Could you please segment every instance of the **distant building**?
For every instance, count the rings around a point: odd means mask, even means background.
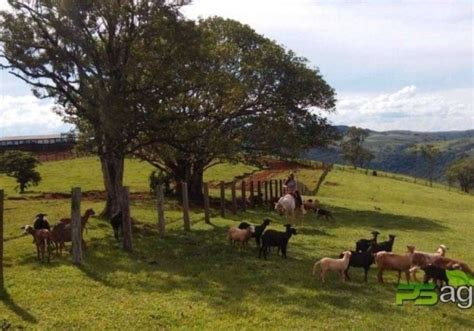
[[[65,159],[73,157],[72,151],[76,143],[76,139],[74,135],[62,133],[64,134],[41,135],[35,136],[22,136],[0,137],[0,152],[10,150],[18,150],[31,152],[37,155],[40,160],[44,161]]]

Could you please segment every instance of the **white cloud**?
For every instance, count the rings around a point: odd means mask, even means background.
[[[410,85],[392,93],[373,95],[340,95],[337,107],[337,113],[330,115],[330,119],[337,124],[353,125],[376,130],[402,130],[425,131],[462,130],[474,129],[474,89],[463,89],[440,92],[422,93],[415,86]]]
[[[31,134],[43,134],[65,132],[69,130],[71,126],[62,122],[61,117],[57,115],[52,111],[53,107],[52,103],[44,100],[40,100],[32,96],[18,96],[0,95],[0,136],[28,135]]]

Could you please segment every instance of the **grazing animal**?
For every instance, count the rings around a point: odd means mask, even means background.
[[[372,244],[376,244],[377,242],[377,238],[380,233],[377,231],[372,231],[373,238],[371,239],[361,239],[356,242],[356,251],[359,252],[366,252]]]
[[[111,220],[110,218],[110,223],[112,227],[114,232],[114,236],[118,242],[120,240],[119,238],[122,233],[122,213],[120,210],[119,212],[112,216]]]
[[[311,199],[309,199],[303,203],[304,209],[306,210],[310,210],[316,212],[320,205],[320,204],[319,200],[314,200],[314,201]]]
[[[410,280],[410,270],[412,263],[412,257],[410,254],[402,255],[398,255],[390,252],[384,251],[380,251],[375,254],[375,261],[377,264],[379,270],[377,278],[380,283],[384,283],[383,276],[383,272],[386,270],[393,270],[398,271],[398,279],[397,284],[400,284],[401,273],[404,272],[406,276],[407,284]]]
[[[318,219],[322,217],[323,217],[327,220],[331,219],[335,219],[334,218],[332,214],[329,210],[326,210],[321,208],[317,208],[316,213],[317,213],[317,217]]]
[[[320,276],[322,282],[325,283],[325,275],[327,271],[335,271],[340,273],[342,282],[345,282],[345,278],[346,276],[345,272],[348,267],[352,253],[350,251],[346,251],[342,253],[343,257],[339,259],[330,258],[326,257],[318,261],[314,264],[312,274],[315,275],[317,266],[320,265],[321,269]]]
[[[368,272],[370,268],[370,267],[374,262],[374,257],[370,252],[351,251],[351,254],[348,267],[345,271],[345,276],[349,281],[350,279],[348,272],[348,271],[350,267],[363,268],[364,270],[365,275],[364,279],[366,283],[367,281]],[[344,254],[345,253],[341,253],[339,257],[339,258],[343,258]]]
[[[52,238],[55,245],[57,254],[62,255],[62,251],[64,248],[66,242],[72,242],[72,223],[70,219],[64,218],[59,221],[60,222],[53,226],[51,233],[52,233]],[[82,236],[85,228],[88,221],[91,216],[95,215],[94,209],[87,209],[84,214],[81,218],[81,236]],[[86,244],[84,240],[82,240],[82,247],[86,250]]]
[[[251,237],[255,237],[257,247],[261,247],[261,237],[267,226],[271,223],[271,219],[265,218],[267,219],[264,219],[262,224],[253,227],[254,231]],[[252,227],[252,225],[246,222],[241,222],[238,227],[240,229],[245,229],[249,227]]]
[[[392,252],[394,241],[396,237],[395,235],[390,234],[389,236],[389,240],[384,242],[379,243],[375,243],[371,244],[368,250],[370,252],[373,254],[383,251],[388,252]]]
[[[289,216],[293,219],[296,205],[295,199],[292,194],[287,194],[282,197],[274,204],[274,208],[278,213],[278,214],[282,216],[284,215]]]
[[[417,270],[422,269],[427,266],[433,264],[435,260],[445,255],[439,255],[439,250],[435,253],[428,253],[424,252],[416,251],[414,246],[410,245],[411,246],[407,246],[408,250],[408,254],[412,255],[412,268],[409,270],[416,282],[417,280],[416,274]],[[444,251],[441,253],[444,254]]]
[[[467,274],[474,276],[474,273],[472,269],[464,262],[457,260],[449,258],[442,256],[440,256],[434,260],[432,264],[437,267],[444,269],[451,270],[460,270]]]
[[[45,254],[47,250],[47,262],[50,263],[50,257],[52,237],[51,232],[47,229],[35,229],[31,225],[27,225],[22,228],[25,233],[32,235],[35,245],[36,243],[37,257],[38,260],[44,262]]]
[[[236,243],[234,242],[240,242],[240,247],[244,247],[248,242],[252,235],[253,231],[252,232],[252,227],[249,227],[245,229],[241,229],[234,227],[230,227],[227,234],[227,238],[232,246]]]
[[[33,227],[35,230],[44,229],[51,230],[50,225],[46,217],[44,217],[48,215],[40,213],[38,214],[37,214],[35,218]]]
[[[290,224],[286,224],[286,231],[282,232],[274,230],[268,230],[264,232],[262,238],[261,236],[262,241],[262,245],[259,251],[259,259],[263,253],[265,259],[267,258],[267,254],[271,246],[272,247],[278,247],[281,252],[283,258],[287,258],[287,247],[289,240],[292,236],[297,234],[297,232]]]
[[[425,273],[423,281],[426,285],[431,279],[440,289],[445,283],[445,285],[449,285],[449,280],[446,273],[446,270],[431,264],[421,268]]]

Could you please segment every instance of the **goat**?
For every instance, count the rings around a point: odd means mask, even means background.
[[[377,275],[379,283],[384,283],[383,276],[383,272],[386,270],[393,270],[398,271],[398,279],[397,284],[400,284],[401,273],[404,272],[406,276],[407,283],[411,282],[410,281],[410,268],[412,264],[412,257],[410,254],[402,255],[397,255],[393,253],[385,251],[380,251],[375,254],[375,261],[379,269],[378,276]]]
[[[72,242],[72,225],[71,219],[63,218],[55,225],[53,227],[51,232],[52,234],[53,241],[55,244],[57,254],[62,255],[62,251],[65,246],[65,242]],[[84,214],[81,218],[81,238],[89,218],[95,214],[94,209],[87,209]],[[84,240],[82,240],[82,245],[85,250],[86,248],[86,244]]]
[[[119,237],[119,236],[122,232],[122,212],[120,211],[114,215],[111,219],[110,222],[114,232],[114,236],[118,242],[120,240]]]
[[[323,217],[327,220],[331,219],[335,219],[334,218],[332,214],[329,210],[326,210],[321,208],[317,208],[316,210],[317,216],[318,219],[322,217]]]
[[[318,261],[314,264],[312,274],[315,275],[317,266],[320,265],[321,269],[320,276],[322,282],[325,283],[325,275],[327,271],[335,271],[339,272],[341,276],[342,282],[345,282],[345,271],[347,270],[352,252],[348,251],[343,252],[343,257],[339,259],[335,259],[326,257]]]
[[[361,239],[356,242],[356,250],[357,252],[362,251],[360,252],[365,252],[369,249],[370,245],[378,243],[377,242],[377,238],[380,233],[377,231],[373,231],[370,233],[374,236],[373,237],[372,239]]]
[[[426,285],[430,280],[433,280],[436,285],[440,288],[443,286],[443,282],[445,285],[449,285],[449,280],[446,273],[446,270],[444,269],[431,264],[428,265],[421,268],[425,273],[423,281]],[[414,269],[419,267],[415,267],[411,269],[410,268],[410,273]]]
[[[444,269],[451,270],[460,270],[467,274],[472,275],[474,276],[474,273],[472,269],[464,262],[457,260],[449,258],[447,258],[443,256],[440,256],[434,260],[432,264],[437,267]]]
[[[374,257],[371,253],[367,252],[351,251],[351,254],[348,267],[347,268],[344,273],[345,273],[345,276],[349,281],[350,279],[348,272],[349,269],[352,265],[352,267],[363,268],[365,273],[365,277],[364,278],[365,282],[367,282],[368,270],[369,272],[370,267],[374,262]],[[344,254],[344,252],[340,254],[339,258],[343,258]]]
[[[227,238],[232,246],[236,241],[240,242],[240,247],[244,247],[248,242],[252,235],[252,227],[249,227],[245,229],[241,229],[233,227],[228,229]]]
[[[51,232],[47,229],[35,229],[31,225],[27,225],[22,228],[26,234],[32,235],[35,245],[36,243],[37,257],[38,260],[44,262],[44,258],[46,249],[48,253],[47,258],[47,262],[50,262],[50,250],[52,239]]]
[[[371,244],[368,250],[370,252],[373,254],[383,251],[388,252],[392,252],[394,241],[396,237],[395,235],[390,234],[389,236],[389,240],[384,242],[379,243],[375,243]]]
[[[261,247],[261,237],[267,226],[270,224],[271,220],[267,218],[265,219],[264,219],[262,224],[253,227],[254,231],[251,237],[255,237],[257,247]],[[245,229],[251,227],[252,227],[252,225],[246,222],[241,222],[238,227],[240,229]]]
[[[259,251],[259,258],[261,258],[262,252],[265,259],[267,258],[267,254],[270,247],[278,247],[282,254],[282,258],[287,258],[287,248],[288,242],[292,235],[296,235],[297,233],[296,229],[292,228],[290,224],[285,225],[287,231],[283,232],[272,230],[268,230],[264,232],[261,238],[262,240],[262,245]]]
[[[45,218],[46,214],[44,214],[40,213],[36,215],[34,222],[33,228],[36,230],[43,229],[47,229],[49,232],[51,229],[48,220]]]

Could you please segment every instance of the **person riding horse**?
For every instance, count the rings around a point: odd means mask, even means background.
[[[285,181],[284,183],[285,193],[290,194],[295,198],[296,207],[301,207],[303,203],[302,198],[298,190],[297,189],[297,183],[293,172],[290,172],[290,173],[288,177]]]

